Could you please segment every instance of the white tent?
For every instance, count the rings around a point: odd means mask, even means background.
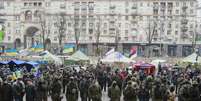
[[[158,67],[159,63],[165,63],[166,61],[167,60],[159,59],[154,59],[156,60],[152,60],[151,64],[155,65],[156,69],[155,73],[155,77],[158,73]]]
[[[86,61],[90,60],[90,58],[82,52],[78,50],[78,51],[73,54],[73,55],[68,58],[69,60],[80,61]]]
[[[54,62],[56,64],[61,65],[62,64],[62,60],[56,56],[47,51],[43,51],[40,56],[42,57],[42,59],[47,61]]]
[[[187,62],[194,63],[198,62],[199,64],[201,61],[201,57],[196,54],[197,53],[192,53],[192,54],[188,56],[183,59],[182,58],[182,62]],[[197,58],[197,62],[196,60]]]
[[[114,52],[108,55],[102,59],[100,60],[103,62],[111,63],[114,62],[123,62],[123,63],[136,62],[126,57],[122,54],[119,52]]]

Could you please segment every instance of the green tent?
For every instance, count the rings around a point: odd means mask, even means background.
[[[83,52],[79,51],[75,52],[74,54],[71,54],[73,55],[69,57],[69,60],[80,61],[86,61],[90,60],[88,56],[86,56]]]

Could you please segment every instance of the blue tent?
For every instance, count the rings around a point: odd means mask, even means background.
[[[39,63],[31,61],[27,62],[26,62],[22,64],[23,67],[24,65],[29,73],[33,67],[34,68],[38,66],[39,64]]]
[[[39,63],[31,61],[23,63],[25,65],[29,65],[35,67],[36,67],[40,64]]]
[[[8,61],[0,61],[0,65],[4,65],[8,64]]]
[[[25,61],[19,60],[11,60],[11,61],[7,63],[10,65],[18,65],[18,66],[24,63],[25,63]]]

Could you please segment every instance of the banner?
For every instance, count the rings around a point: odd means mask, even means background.
[[[131,48],[129,57],[132,59],[136,57],[137,57],[137,46],[132,46]]]
[[[0,42],[2,42],[4,38],[4,32],[0,30]]]

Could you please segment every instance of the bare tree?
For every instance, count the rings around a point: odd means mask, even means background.
[[[43,48],[44,52],[46,49],[45,38],[46,40],[45,35],[46,31],[46,27],[47,27],[45,18],[41,15],[39,17],[39,21],[41,29],[42,39]]]
[[[152,20],[149,19],[148,23],[148,27],[146,33],[148,44],[148,57],[150,57],[151,53],[150,55],[151,52],[151,48],[150,50],[151,46],[154,36],[156,33],[157,24],[156,21]]]
[[[100,36],[101,32],[100,30],[101,24],[101,20],[99,16],[98,20],[96,34],[96,55],[99,56],[100,54],[99,44],[100,40]]]
[[[196,49],[195,50],[198,38],[197,28],[197,24],[196,27],[195,27],[193,32],[189,34],[192,34],[192,49],[194,53]]]
[[[63,42],[62,44],[63,40],[63,37],[65,37],[66,27],[66,20],[67,22],[65,15],[65,13],[61,13],[56,17],[58,18],[56,23],[57,29],[58,27],[58,32],[59,46],[60,50],[59,48],[59,53],[62,54],[63,53],[62,50],[63,52],[62,46]]]
[[[79,50],[79,45],[80,31],[80,19],[78,15],[77,18],[74,14],[74,24],[73,22],[74,28],[74,35],[76,43],[76,50]]]

